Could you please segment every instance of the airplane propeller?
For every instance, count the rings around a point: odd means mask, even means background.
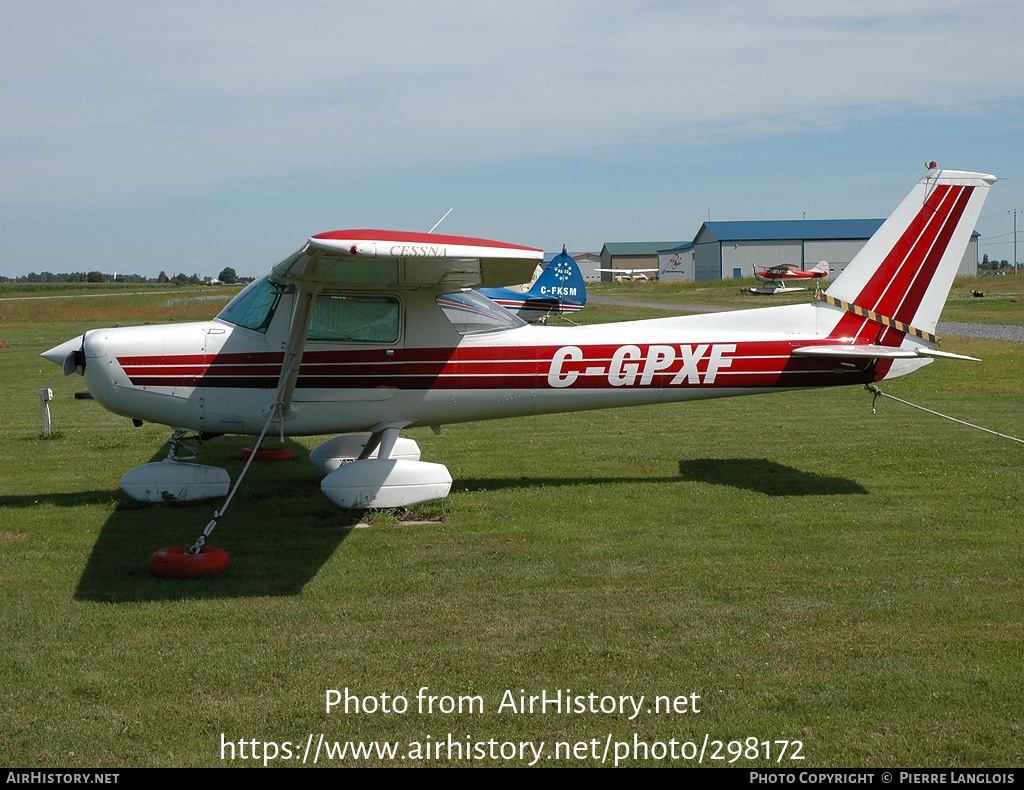
[[[79,349],[73,350],[64,358],[63,365],[63,374],[66,376],[72,375],[81,368],[83,375],[86,364],[86,357],[84,347],[85,335],[83,332],[81,345]]]

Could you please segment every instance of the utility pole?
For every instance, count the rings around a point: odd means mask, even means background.
[[[1012,210],[1013,218],[1013,248],[1014,268],[1015,276],[1018,272],[1017,255],[1017,239],[1016,222],[1018,210]]]

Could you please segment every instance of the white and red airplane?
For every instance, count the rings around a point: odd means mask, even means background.
[[[777,290],[781,288],[785,290],[807,290],[803,288],[786,288],[785,282],[795,282],[810,281],[827,277],[830,273],[829,264],[825,261],[821,261],[809,270],[801,270],[792,264],[784,264],[755,271],[755,278],[772,286]]]
[[[659,268],[598,268],[594,271],[612,273],[615,282],[645,282],[650,279],[648,275],[651,273],[658,272]]]
[[[335,435],[310,455],[325,475],[321,490],[340,507],[392,507],[443,498],[452,482],[444,465],[420,461],[416,442],[398,435],[405,428],[509,417],[868,383],[907,374],[939,357],[966,358],[936,350],[935,325],[994,176],[932,168],[830,287],[807,304],[579,327],[532,327],[469,289],[523,283],[543,256],[539,249],[473,238],[371,230],[345,230],[313,235],[299,250],[242,291],[212,320],[200,323],[91,330],[42,354],[69,373],[82,372],[96,401],[119,415],[174,427],[168,460],[139,466],[122,477],[122,487],[135,499],[195,498],[227,494],[228,476],[223,469],[178,460],[185,438],[226,434]]]

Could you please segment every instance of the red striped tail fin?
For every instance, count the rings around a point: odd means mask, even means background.
[[[885,345],[899,345],[904,335],[895,327],[906,325],[926,334],[933,333],[953,280],[958,270],[990,187],[997,180],[995,176],[978,173],[932,169],[917,185],[826,291],[826,295],[887,319],[886,327],[849,311],[832,332],[833,336],[859,337],[863,334]]]

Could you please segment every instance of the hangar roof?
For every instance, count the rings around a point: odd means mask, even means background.
[[[613,256],[624,255],[654,255],[660,250],[676,247],[684,242],[678,241],[663,241],[661,242],[633,242],[615,243],[611,242],[604,244],[604,248]]]
[[[703,223],[695,238],[695,242],[724,241],[776,240],[797,240],[866,239],[871,237],[884,221],[883,219],[834,219],[830,220],[726,221],[715,221]]]
[[[668,252],[673,252],[687,250],[692,248],[695,246],[693,242],[687,242],[680,245],[671,248],[658,250],[659,253]]]

